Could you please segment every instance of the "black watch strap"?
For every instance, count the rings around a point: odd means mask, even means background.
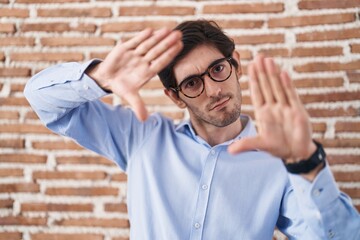
[[[314,169],[319,165],[322,163],[326,163],[326,155],[324,150],[321,144],[317,141],[313,140],[317,147],[316,151],[312,154],[310,158],[305,160],[300,160],[299,162],[286,164],[285,165],[288,172],[296,174],[307,173]]]

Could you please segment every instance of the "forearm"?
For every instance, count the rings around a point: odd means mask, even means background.
[[[95,100],[107,94],[90,78],[84,73],[91,62],[86,63],[81,65],[77,63],[68,63],[57,65],[42,71],[31,78],[25,87],[24,94],[33,108],[45,124],[47,124],[60,118],[68,112],[86,102]]]

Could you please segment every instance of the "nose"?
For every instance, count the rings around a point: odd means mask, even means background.
[[[207,96],[210,97],[218,96],[221,92],[221,83],[219,82],[214,81],[207,75],[205,75],[204,78],[205,91]]]

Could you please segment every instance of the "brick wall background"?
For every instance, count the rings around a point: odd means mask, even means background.
[[[310,114],[315,132],[313,136],[324,143],[332,169],[341,189],[352,197],[355,205],[360,209],[360,47],[359,0],[286,0],[190,1],[153,1],[149,0],[127,1],[92,0],[0,0],[0,200],[0,239],[55,240],[121,240],[128,239],[128,224],[126,206],[126,176],[111,162],[83,149],[70,141],[51,133],[43,127],[23,96],[22,91],[30,76],[47,67],[64,61],[86,61],[92,58],[102,58],[120,39],[126,39],[146,27],[174,26],[181,21],[198,18],[214,19],[233,37],[241,54],[244,72],[249,61],[260,51],[272,56],[289,71]],[[155,78],[142,89],[141,93],[151,111],[160,111],[177,120],[183,119],[187,115],[175,107],[163,94],[160,82]],[[246,75],[241,80],[244,98],[244,112],[252,115]],[[103,101],[117,105],[122,100],[108,95]],[[275,233],[274,239],[283,239],[282,234]]]

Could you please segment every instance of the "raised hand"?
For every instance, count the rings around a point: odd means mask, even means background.
[[[255,59],[248,67],[248,72],[250,79],[250,85],[251,97],[254,108],[255,117],[258,128],[258,135],[254,137],[245,138],[238,141],[229,146],[229,152],[234,154],[244,151],[255,149],[266,151],[273,155],[291,162],[309,158],[316,149],[316,145],[312,141],[312,131],[309,117],[304,107],[299,98],[288,74],[284,71],[280,72],[272,59],[259,55]]]
[[[138,92],[141,87],[167,65],[177,54],[182,49],[181,32],[174,31],[164,28],[154,32],[150,29],[146,29],[131,39],[123,43],[119,43],[107,56],[104,61],[98,64],[86,73],[91,77],[104,89],[112,92],[122,97],[130,104],[138,119],[144,121],[148,115],[145,105]]]

